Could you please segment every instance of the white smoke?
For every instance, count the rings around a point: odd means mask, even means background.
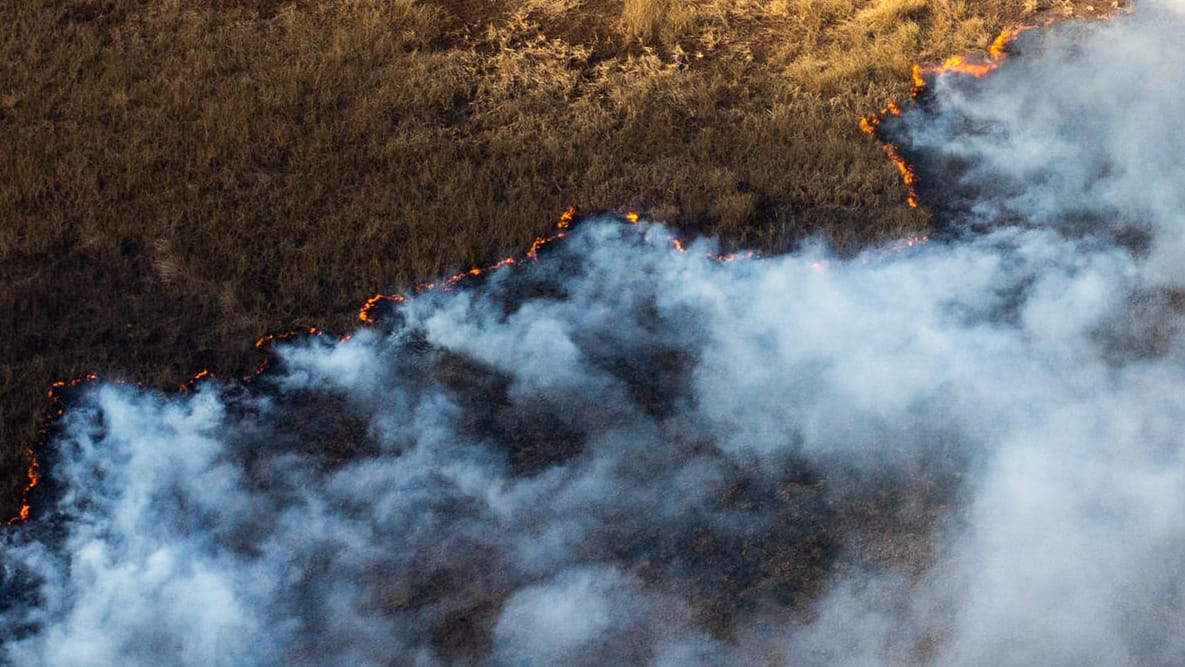
[[[1024,34],[1013,56],[986,80],[940,77],[920,104],[882,127],[918,165],[926,200],[937,198],[946,240],[901,250],[876,249],[842,262],[818,247],[764,260],[717,261],[709,239],[677,252],[661,225],[587,220],[535,262],[501,270],[469,288],[422,294],[343,343],[322,338],[280,344],[276,367],[251,384],[206,381],[184,396],[103,384],[80,389],[55,429],[34,520],[8,532],[0,546],[0,640],[12,664],[901,664],[1179,664],[1185,661],[1185,352],[1182,342],[1185,140],[1172,115],[1185,106],[1185,20],[1167,2],[1106,23],[1066,24]]]

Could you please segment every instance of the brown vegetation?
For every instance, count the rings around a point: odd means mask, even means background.
[[[348,331],[365,297],[453,267],[467,267],[524,247],[569,205],[583,211],[627,207],[741,244],[776,252],[815,232],[848,247],[925,229],[926,213],[909,209],[895,168],[855,123],[860,116],[908,93],[911,63],[984,50],[998,30],[1048,14],[1085,13],[1086,2],[1002,0],[211,0],[25,0],[0,4],[0,382],[0,513],[12,514],[24,482],[25,456],[49,382],[90,371],[134,373],[140,381],[172,387],[203,368],[233,376],[257,364],[251,344],[259,334],[313,325]]]

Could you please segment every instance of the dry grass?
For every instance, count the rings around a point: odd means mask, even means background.
[[[690,3],[677,0],[624,0],[621,12],[621,22],[623,34],[628,38],[644,43],[648,43],[658,40],[669,44],[689,35],[692,27],[698,17],[694,7]]]
[[[234,375],[255,366],[251,342],[261,333],[314,325],[340,330],[352,328],[357,304],[375,291],[521,249],[569,205],[584,210],[629,207],[742,244],[780,251],[807,234],[825,233],[841,244],[859,244],[925,229],[926,214],[908,208],[894,169],[856,126],[857,117],[908,91],[910,64],[983,49],[999,29],[1030,19],[1038,5],[1020,0],[416,0],[165,0],[25,0],[0,4],[0,295],[0,507],[9,514],[23,484],[23,448],[33,437],[49,382],[88,371],[127,371],[146,382],[170,386],[203,368]]]

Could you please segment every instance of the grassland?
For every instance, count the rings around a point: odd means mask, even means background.
[[[130,374],[141,382],[173,387],[199,370],[242,375],[259,361],[251,343],[262,333],[314,326],[341,331],[353,328],[358,304],[378,290],[393,290],[450,268],[478,264],[523,248],[569,205],[580,211],[628,208],[765,251],[782,251],[809,234],[824,234],[844,248],[926,230],[927,213],[909,208],[895,169],[856,124],[858,117],[908,93],[910,65],[958,53],[981,54],[999,30],[1046,16],[1094,15],[1087,2],[1001,0],[371,0],[26,0],[0,3],[0,512],[12,515],[24,484],[25,448],[35,438],[50,382],[92,371]]]

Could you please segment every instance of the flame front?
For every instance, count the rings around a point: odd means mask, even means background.
[[[980,63],[969,62],[962,56],[956,55],[948,58],[940,65],[933,67],[923,67],[915,63],[911,70],[912,88],[910,98],[915,101],[937,76],[955,73],[981,78],[998,68],[1008,55],[1008,47],[1022,33],[1032,29],[1050,26],[1054,21],[1050,19],[1039,25],[1027,25],[1003,31],[989,44],[987,61]],[[882,148],[899,172],[902,180],[908,189],[907,202],[910,207],[916,208],[920,202],[914,186],[917,179],[914,171],[895,144],[885,143]],[[900,107],[891,101],[878,112],[861,118],[858,124],[862,132],[874,136],[885,118],[902,114]]]
[[[492,264],[482,267],[474,267],[448,277],[438,282],[417,283],[412,290],[413,295],[433,290],[439,286],[446,292],[460,281],[490,272],[518,262],[515,257],[506,257]],[[565,231],[569,229],[576,213],[575,208],[570,207],[561,214],[553,234],[535,238],[525,255],[526,259],[537,260],[539,250],[546,245],[565,236]],[[363,322],[372,322],[374,318],[372,312],[381,302],[387,301],[401,304],[409,298],[399,294],[378,293],[368,299],[359,310],[358,319]]]
[[[998,68],[1008,55],[1008,47],[1023,33],[1033,29],[1051,26],[1055,20],[1050,19],[1041,24],[1027,25],[1003,31],[991,43],[988,48],[988,58],[986,62],[978,63],[968,62],[963,56],[955,55],[945,60],[942,65],[928,68],[914,65],[912,75],[914,86],[912,94],[914,98],[936,77],[944,74],[955,73],[981,78]]]
[[[22,492],[21,505],[17,514],[6,521],[5,526],[25,521],[29,518],[32,509],[30,496],[32,492],[39,484],[41,480],[40,463],[36,455],[36,447],[48,438],[49,429],[54,421],[63,415],[65,410],[61,395],[62,390],[71,388],[87,383],[95,381],[98,376],[94,374],[86,374],[70,380],[52,382],[47,394],[51,402],[51,408],[41,419],[40,427],[41,433],[38,444],[26,448],[25,453],[28,459],[28,465],[26,471],[26,484]],[[112,381],[121,381],[116,378]]]

